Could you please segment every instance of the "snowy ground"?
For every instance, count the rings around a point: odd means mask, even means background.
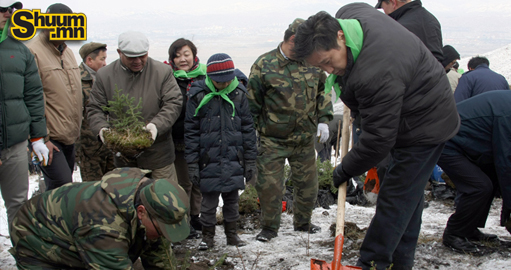
[[[226,241],[222,226],[217,226],[215,242],[216,246],[213,250],[202,252],[194,252],[200,240],[186,240],[181,243],[180,249],[194,249],[193,261],[199,261],[210,260],[211,264],[224,254],[228,254],[229,267],[223,267],[217,269],[279,269],[306,270],[310,269],[310,258],[321,259],[330,262],[333,256],[333,238],[329,229],[336,219],[336,205],[332,205],[330,209],[316,208],[313,213],[313,223],[322,227],[322,233],[310,235],[302,232],[294,232],[292,224],[292,215],[283,212],[279,236],[266,244],[255,240],[255,236],[259,233],[259,229],[250,229],[250,225],[240,232],[240,237],[249,244],[239,248],[226,246]],[[424,210],[421,235],[415,258],[415,269],[510,269],[511,261],[511,249],[509,248],[487,255],[479,257],[455,253],[441,244],[441,238],[445,224],[453,209],[448,202],[431,201],[429,207]],[[8,237],[5,210],[2,200],[0,210],[0,270],[16,269],[14,260],[7,250],[12,246]],[[367,228],[375,210],[374,206],[367,207],[353,206],[346,203],[346,223],[354,223],[361,229]],[[496,234],[503,240],[511,241],[511,235],[502,227],[498,226],[500,213],[501,199],[495,201],[488,219],[486,228],[483,232]],[[344,245],[343,265],[355,265],[361,240],[352,240],[348,239]],[[30,195],[37,186],[38,176],[30,176]],[[75,181],[80,181],[79,172],[75,172]]]

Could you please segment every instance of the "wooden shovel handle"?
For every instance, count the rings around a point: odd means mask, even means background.
[[[346,194],[347,184],[346,182],[339,186],[338,191],[337,209],[336,232],[336,237],[340,234],[344,235],[344,228],[345,208]],[[341,161],[347,153],[349,149],[350,133],[350,123],[351,125],[350,116],[350,110],[345,104],[344,109],[343,115],[342,138],[341,157]]]

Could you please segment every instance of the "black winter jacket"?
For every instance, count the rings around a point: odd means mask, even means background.
[[[442,155],[452,156],[463,155],[478,166],[493,165],[497,176],[504,203],[507,208],[511,208],[511,157],[510,153],[511,147],[511,91],[507,90],[496,90],[481,94],[463,101],[457,104],[458,111],[461,119],[461,125],[458,134],[447,142],[443,151]]]
[[[211,92],[203,81],[193,82],[188,98],[185,120],[185,156],[187,163],[199,163],[200,173],[200,186],[201,192],[229,192],[239,189],[244,189],[244,161],[249,160],[255,160],[257,156],[256,136],[252,116],[249,109],[246,88],[241,84],[227,96],[235,103],[235,116],[232,116],[233,109],[231,104],[218,96],[212,99],[200,109],[198,115],[194,116],[196,109],[204,96]]]
[[[184,121],[186,112],[187,96],[189,89],[194,81],[204,80],[206,75],[200,75],[195,78],[191,79],[176,78],[176,82],[177,82],[181,91],[183,98],[181,113],[176,121],[172,127],[172,136],[174,143],[176,146],[176,151],[184,151],[182,150],[177,150],[180,148],[177,144],[184,144],[184,131],[185,133],[184,125]]]
[[[335,16],[342,19],[357,19],[361,25],[364,37],[362,48],[357,60],[346,68],[346,75],[336,78],[342,87],[341,99],[352,110],[360,114],[362,132],[358,142],[344,158],[342,162],[344,171],[351,175],[360,175],[381,161],[393,148],[408,147],[418,145],[433,145],[443,143],[455,135],[459,127],[459,120],[449,83],[443,68],[420,40],[392,19],[367,4],[357,3],[344,6]]]
[[[440,63],[443,61],[442,43],[442,37],[441,26],[436,17],[424,8],[420,0],[415,0],[405,5],[388,15],[397,21],[420,39],[426,46]]]

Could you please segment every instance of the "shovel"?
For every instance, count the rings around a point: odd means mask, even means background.
[[[353,266],[344,266],[341,264],[342,252],[344,240],[344,221],[345,209],[346,193],[347,183],[344,183],[338,187],[338,193],[336,231],[336,235],[334,245],[334,255],[333,260],[330,264],[323,260],[315,259],[311,259],[311,270],[339,270],[362,269],[361,267]],[[342,137],[341,160],[346,154],[348,152],[350,135],[350,111],[348,107],[344,105],[343,120]],[[339,147],[339,136],[340,132],[338,132],[337,143],[337,150]],[[337,155],[336,157],[336,164],[337,166]]]

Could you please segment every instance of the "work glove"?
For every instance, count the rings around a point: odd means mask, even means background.
[[[102,143],[105,144],[104,135],[104,134],[105,131],[109,131],[111,129],[107,128],[101,128],[100,132],[99,133],[99,137]]]
[[[500,225],[502,226],[506,226],[506,222],[511,222],[511,209],[510,209],[506,207],[505,206],[503,202],[502,207],[500,221]]]
[[[339,188],[340,185],[346,182],[350,179],[352,178],[352,176],[346,173],[342,168],[342,164],[340,164],[334,169],[333,174],[333,183],[334,187]]]
[[[326,143],[329,137],[329,129],[328,125],[324,123],[322,123],[318,124],[317,134],[318,140],[321,143]]]
[[[33,152],[37,157],[40,162],[41,162],[42,166],[47,166],[47,164],[49,160],[49,150],[45,144],[44,142],[44,138],[41,138],[37,140],[32,142],[32,146]]]
[[[246,182],[248,182],[252,179],[256,172],[256,161],[254,160],[246,160],[245,162],[244,175],[245,179],[246,177]]]
[[[144,127],[144,130],[149,131],[151,133],[153,141],[155,141],[155,140],[157,136],[157,129],[155,125],[156,124],[150,123],[145,126],[147,127]]]
[[[198,163],[189,163],[188,166],[188,170],[189,178],[192,183],[198,187],[200,187],[200,176],[199,167]]]

